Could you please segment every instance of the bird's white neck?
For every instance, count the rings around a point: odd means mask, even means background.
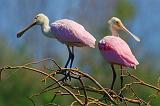
[[[51,32],[51,28],[49,24],[49,20],[47,20],[44,22],[45,23],[41,25],[42,33],[46,36],[52,38],[54,38],[54,34]]]
[[[119,33],[118,32],[115,28],[111,27],[110,28],[112,35],[113,36],[115,36],[119,37]]]

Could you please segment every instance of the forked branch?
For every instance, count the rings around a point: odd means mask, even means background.
[[[32,98],[40,95],[50,91],[53,91],[55,94],[52,99],[52,102],[54,102],[54,99],[58,96],[70,96],[74,98],[74,100],[71,104],[71,106],[72,106],[78,103],[79,105],[83,106],[87,106],[93,104],[100,106],[108,106],[112,104],[119,104],[123,103],[128,106],[128,103],[139,104],[139,105],[144,104],[148,106],[149,106],[150,102],[151,101],[146,101],[140,98],[137,93],[134,89],[133,85],[142,85],[158,92],[160,92],[160,88],[157,87],[149,84],[143,81],[134,75],[128,72],[123,75],[125,77],[129,77],[133,79],[133,82],[126,83],[122,89],[118,93],[108,88],[104,88],[98,81],[88,74],[76,68],[63,68],[58,65],[54,59],[49,58],[38,61],[27,63],[23,65],[19,66],[7,66],[0,68],[0,75],[2,78],[2,72],[5,71],[21,70],[28,71],[32,71],[40,74],[44,76],[42,79],[44,81],[52,81],[52,84],[47,86],[39,92],[32,95],[28,98],[33,104],[35,106],[36,104],[33,100]],[[54,69],[51,73],[47,73],[47,72],[41,69],[36,69],[38,68],[33,67],[33,65],[45,62],[49,62],[53,62],[57,67],[57,69]],[[131,94],[134,94],[134,99],[133,97],[131,98],[123,95],[123,97],[119,96],[121,93],[126,91],[129,90]],[[74,83],[68,83],[69,82],[64,80],[66,77],[64,73],[68,73],[66,72],[70,72],[70,76],[72,79],[71,82],[75,79]],[[92,83],[90,84],[86,83],[88,79]],[[54,103],[49,102],[48,105],[54,104],[56,103]],[[92,94],[95,94],[99,96],[95,96]],[[80,83],[78,84],[73,84],[75,83]],[[61,76],[62,77],[57,77],[57,76]],[[108,100],[107,101],[107,102],[104,101]],[[47,79],[52,79],[50,80]]]

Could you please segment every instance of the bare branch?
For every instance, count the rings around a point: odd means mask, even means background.
[[[69,96],[74,98],[74,99],[71,104],[71,106],[73,106],[77,104],[77,103],[81,105],[82,106],[87,106],[95,104],[95,105],[100,106],[111,106],[114,104],[118,104],[123,103],[127,106],[128,106],[128,103],[139,104],[139,105],[143,104],[149,106],[150,106],[151,96],[151,95],[148,96],[149,100],[148,101],[141,99],[141,98],[136,91],[133,86],[134,85],[139,86],[137,85],[142,85],[146,87],[158,91],[156,92],[158,93],[153,95],[156,96],[159,94],[160,90],[159,85],[159,81],[156,87],[143,81],[134,75],[127,71],[127,72],[122,75],[126,78],[131,78],[134,80],[124,84],[124,86],[118,93],[108,88],[104,88],[100,83],[91,76],[83,71],[81,71],[77,68],[62,68],[57,64],[55,60],[50,58],[47,58],[42,60],[34,62],[27,63],[23,65],[19,66],[7,66],[0,68],[0,78],[1,80],[2,73],[3,71],[8,70],[19,70],[32,71],[39,74],[44,76],[42,81],[52,81],[50,85],[48,85],[37,93],[34,94],[27,98],[33,103],[34,106],[36,105],[32,98],[38,96],[47,92],[52,91],[55,93],[51,101],[52,102],[44,105],[47,106],[52,105],[59,106],[58,104],[52,103],[57,96]],[[33,68],[32,65],[34,64],[38,64],[47,61],[52,62],[58,67],[52,71],[54,72],[48,73],[41,69]],[[80,83],[79,85],[75,85],[72,83],[68,83],[68,81],[63,80],[67,78],[66,77],[64,73],[68,72],[71,74],[70,77],[75,80],[76,83]],[[126,91],[128,90],[130,94],[134,94],[134,97],[128,97],[123,95],[123,97],[119,96],[121,93]],[[88,79],[92,84],[88,85],[87,83]],[[95,94],[99,96],[94,96],[91,94]],[[104,102],[104,100],[106,100],[109,102]],[[107,98],[101,98],[105,96]],[[63,77],[58,77],[61,76]],[[50,79],[52,80],[47,80]]]

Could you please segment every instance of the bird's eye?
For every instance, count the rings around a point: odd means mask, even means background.
[[[39,16],[37,16],[33,19],[38,19]]]
[[[117,24],[119,24],[119,22],[117,21],[114,22]]]

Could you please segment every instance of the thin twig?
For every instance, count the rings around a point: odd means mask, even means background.
[[[59,83],[57,79],[56,79],[52,76],[50,76],[48,74],[44,72],[37,69],[32,68],[24,66],[19,66],[13,67],[9,66],[4,69],[25,69],[29,70],[40,73],[41,74],[47,76],[49,76],[49,78],[50,78],[56,82],[57,82],[58,85],[69,93],[70,93],[72,97],[76,99],[80,105],[84,105],[83,104],[81,101],[81,100],[78,99],[74,94],[75,93],[73,93],[68,89]]]
[[[53,100],[55,99],[57,95],[65,96],[65,95],[73,97],[75,101],[73,101],[71,105],[74,105],[75,103],[79,103],[81,106],[88,105],[86,106],[94,104],[100,106],[104,106],[113,105],[109,102],[107,105],[107,103],[103,103],[103,102],[99,100],[99,97],[92,97],[94,96],[89,94],[91,93],[95,93],[101,96],[106,95],[108,100],[112,102],[114,104],[118,104],[121,102],[118,100],[122,100],[125,105],[127,106],[129,102],[132,103],[142,105],[140,104],[149,105],[150,101],[151,100],[147,101],[147,102],[140,98],[136,92],[132,87],[134,85],[142,85],[149,88],[156,90],[158,92],[160,92],[160,88],[157,87],[149,84],[143,81],[134,75],[127,71],[123,76],[132,78],[137,81],[135,81],[128,83],[127,82],[117,95],[117,93],[115,91],[108,89],[110,88],[105,88],[96,80],[88,74],[83,72],[76,68],[62,68],[58,65],[54,59],[48,58],[36,62],[32,62],[25,64],[21,66],[7,66],[0,68],[0,80],[2,76],[2,71],[8,70],[21,69],[29,70],[40,74],[44,75],[45,78],[42,80],[47,81],[48,78],[52,80],[54,82],[46,87],[38,93],[36,94],[34,94],[28,98],[33,104],[35,106],[35,102],[31,99],[33,96],[38,96],[42,94],[52,90],[54,91],[55,94],[52,99]],[[57,70],[53,70],[53,72],[49,73],[47,73],[39,69],[34,68],[30,67],[29,66],[33,64],[38,64],[46,61],[53,61],[57,67],[59,69]],[[81,86],[73,86],[75,85],[71,83],[69,84],[66,82],[64,80],[65,77],[64,73],[66,72],[70,72],[71,74],[71,78],[81,83]],[[123,90],[123,92],[127,90],[127,87],[133,93],[136,98],[132,98],[124,97],[119,96],[119,95]],[[86,79],[94,83],[94,86],[86,86],[86,85],[81,78]],[[64,77],[60,78],[61,77],[55,77],[59,75],[63,75]],[[47,105],[56,105],[58,104],[50,103]],[[53,90],[56,90],[59,89],[58,93]],[[82,94],[79,92],[81,91],[85,92]],[[75,92],[76,90],[76,94]]]
[[[47,60],[53,61],[56,66],[60,69],[62,68],[57,64],[55,60],[51,58],[47,58],[39,61],[31,62],[30,62],[23,65],[24,66],[26,66],[34,64],[38,64],[42,62],[49,61]]]
[[[31,101],[33,105],[34,106],[36,106],[35,102],[29,97],[26,98]]]
[[[73,69],[63,68],[60,70],[73,71],[71,72],[76,72],[89,79],[96,84],[99,88],[103,90],[106,95],[110,100],[112,103],[117,104],[107,91],[99,84],[96,80],[86,73],[82,73],[84,72],[77,70],[79,69]]]
[[[88,99],[89,103],[87,104],[91,104],[93,102],[95,104],[99,104],[103,106],[108,106],[108,105],[102,102],[97,99],[90,97],[88,97]],[[65,96],[66,94],[66,96],[71,95],[69,93],[57,92],[56,91],[57,95],[61,95]],[[84,95],[76,94],[75,95],[79,97],[84,97]]]
[[[85,99],[85,104],[87,104],[88,100],[86,90],[83,82],[80,77],[79,80],[83,88]]]
[[[38,96],[49,91],[54,90],[60,87],[61,86],[58,86],[53,88],[42,90],[41,92],[37,93],[34,94],[29,97],[31,98],[35,96]]]
[[[58,94],[55,94],[52,99],[51,102],[52,103],[55,99],[57,95]]]

